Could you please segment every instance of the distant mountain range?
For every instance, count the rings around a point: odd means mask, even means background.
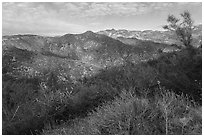
[[[109,29],[111,30],[107,30],[96,32],[99,34],[103,34],[113,38],[123,37],[126,38],[136,38],[142,40],[148,40],[160,43],[172,44],[176,44],[181,45],[181,44],[174,33],[169,31],[155,31],[149,30],[141,31],[137,31],[121,30]],[[193,43],[195,46],[199,46],[201,42],[202,38],[202,24],[195,26],[193,33]]]
[[[3,70],[3,74],[7,74],[16,77],[20,77],[24,76],[29,77],[33,77],[43,75],[51,71],[55,71],[58,75],[60,79],[66,80],[66,77],[69,77],[73,80],[75,80],[93,75],[102,69],[109,67],[120,65],[123,65],[127,60],[136,63],[149,60],[149,59],[156,58],[159,54],[158,50],[165,52],[176,50],[178,48],[168,44],[170,43],[174,43],[173,35],[169,32],[149,31],[138,31],[116,30],[107,30],[94,33],[90,31],[80,34],[67,34],[62,36],[52,37],[47,37],[35,35],[21,35],[3,36],[2,41]],[[195,29],[194,37],[201,38],[201,30],[202,26],[200,26]]]

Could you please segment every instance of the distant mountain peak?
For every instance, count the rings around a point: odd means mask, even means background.
[[[91,31],[87,31],[84,33],[83,34],[87,35],[91,35],[95,34],[95,33]]]
[[[149,40],[160,43],[173,44],[181,44],[176,38],[173,32],[167,31],[149,30],[140,31],[130,30],[121,29],[117,30],[113,29],[105,29],[107,30],[102,30],[98,32],[95,33],[100,34],[102,34],[116,39],[119,38],[123,37],[126,38],[134,38],[142,40]],[[200,25],[196,25],[193,31],[193,35],[194,43],[196,46],[199,45],[199,41],[201,40],[202,34],[202,24],[198,24]]]

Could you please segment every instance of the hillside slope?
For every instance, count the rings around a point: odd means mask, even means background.
[[[132,43],[125,42],[124,38],[113,39],[113,38],[107,36],[94,33],[90,31],[80,34],[68,34],[58,37],[46,37],[34,35],[25,35],[3,36],[2,53],[3,51],[3,69],[5,73],[13,73],[21,75],[26,74],[30,77],[32,77],[35,75],[43,73],[45,71],[49,71],[48,69],[56,70],[59,65],[62,69],[58,71],[66,70],[62,73],[68,73],[74,79],[82,77],[86,75],[91,75],[100,69],[123,64],[126,59],[131,60],[135,62],[142,60],[142,58],[151,58],[152,54],[157,53],[157,50],[161,48],[162,49],[170,47],[169,45],[156,43],[149,41],[145,41],[134,39],[130,39],[134,42]],[[15,69],[10,69],[12,65]]]
[[[122,91],[131,89],[131,93],[140,98],[147,97],[152,101],[157,94],[158,88],[160,92],[160,86],[170,89],[176,94],[186,94],[197,102],[201,102],[202,64],[202,59],[201,48],[196,49],[195,55],[190,57],[185,49],[178,52],[167,53],[161,52],[171,47],[171,45],[164,44],[147,41],[139,40],[135,38],[128,38],[120,37],[116,39],[103,35],[97,34],[89,31],[82,34],[72,35],[74,34],[68,34],[58,37],[45,37],[33,35],[25,35],[7,36],[3,37],[3,49],[2,98],[2,106],[3,134],[42,134],[44,129],[52,129],[56,126],[73,119],[87,117],[88,113],[94,111],[97,107],[115,99]],[[196,121],[199,125],[196,129],[195,133],[200,134],[200,121]],[[157,126],[159,128],[164,126]]]

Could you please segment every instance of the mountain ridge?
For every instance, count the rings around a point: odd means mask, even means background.
[[[117,37],[134,38],[136,38],[142,40],[150,40],[156,42],[170,44],[175,44],[182,45],[182,43],[177,40],[176,36],[173,32],[167,31],[149,30],[140,31],[136,30],[132,30],[118,29],[119,30],[113,29],[106,29],[108,30],[104,30],[96,32],[96,33],[106,35],[113,38],[117,39]],[[196,25],[193,31],[192,37],[193,35],[193,42],[196,47],[200,46],[200,45],[202,38],[202,24],[198,24],[200,25]]]
[[[134,39],[132,43],[126,43],[122,40],[120,38],[116,39],[109,37],[105,35],[98,34],[91,31],[88,31],[81,34],[66,34],[62,36],[58,37],[49,37],[34,35],[21,35],[7,36],[3,36],[2,43],[2,47],[3,59],[8,58],[8,62],[12,64],[17,65],[15,71],[20,69],[19,67],[23,68],[28,67],[37,72],[35,73],[41,72],[49,68],[56,69],[59,65],[66,70],[68,74],[73,74],[73,78],[75,74],[85,75],[83,74],[88,75],[96,72],[100,69],[113,66],[122,65],[127,59],[132,61],[136,63],[137,62],[151,58],[153,54],[157,53],[158,48],[163,50],[171,46],[166,44],[161,44],[149,41],[145,41]],[[28,63],[24,58],[23,52],[30,52],[32,56],[31,58],[32,64],[28,59]],[[16,64],[13,60],[17,60],[19,63]],[[128,38],[127,41],[131,41]]]

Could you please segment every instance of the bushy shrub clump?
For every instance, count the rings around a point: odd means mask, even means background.
[[[202,134],[202,117],[201,108],[198,108],[193,102],[189,101],[187,97],[177,95],[173,92],[163,88],[158,91],[159,93],[155,100],[153,100],[146,98],[139,98],[131,93],[133,91],[123,91],[118,98],[117,96],[114,101],[105,103],[94,111],[89,113],[88,117],[82,118],[77,118],[72,120],[72,122],[66,123],[57,128],[53,130],[44,130],[43,134],[68,135],[82,135],[95,134],[108,135],[112,134],[116,135],[131,135],[135,134],[136,135],[141,134],[145,135],[164,134],[172,135],[191,134]]]
[[[106,83],[101,83],[98,85],[86,86],[80,83],[76,84],[67,83],[66,85],[61,85],[60,89],[59,82],[52,72],[49,78],[49,83],[54,83],[50,85],[44,82],[40,81],[34,83],[35,80],[23,79],[25,80],[18,79],[14,79],[9,81],[4,81],[3,92],[3,134],[38,134],[48,125],[53,128],[54,125],[60,124],[60,122],[75,118],[76,117],[82,117],[86,116],[88,112],[94,109],[105,101],[112,100],[116,94],[116,90],[109,85],[104,84]]]
[[[158,78],[162,85],[169,89],[173,89],[177,94],[187,94],[197,102],[202,103],[202,91],[201,87],[202,79],[202,54],[200,49],[193,49],[194,54],[189,55],[189,51],[187,50],[183,50],[179,52],[177,52],[165,54],[161,56],[156,60],[150,61],[148,63],[151,67],[157,70],[158,74]]]

